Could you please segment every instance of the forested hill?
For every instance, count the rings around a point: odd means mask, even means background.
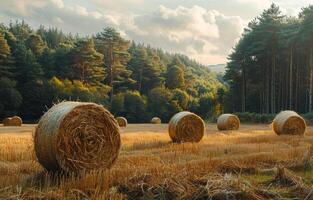
[[[272,3],[272,6],[255,19],[249,23],[233,52],[229,57],[225,79],[230,83],[230,92],[227,99],[227,109],[230,111],[249,112],[268,113],[275,113],[281,110],[290,109],[303,113],[312,112],[313,94],[313,6],[304,7],[297,17],[291,17],[283,15],[278,6]]]
[[[100,103],[109,109],[113,114],[127,117],[130,122],[148,122],[152,116],[159,116],[166,122],[174,113],[184,110],[189,110],[197,113],[206,118],[221,111],[226,89],[207,68],[183,55],[166,53],[162,50],[125,40],[117,31],[111,28],[105,28],[100,32],[91,37],[84,37],[65,33],[55,28],[47,28],[41,27],[35,30],[23,21],[0,26],[0,118],[17,114],[28,120],[36,120],[55,102],[66,100],[90,101]]]

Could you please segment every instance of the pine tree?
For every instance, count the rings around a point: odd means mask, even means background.
[[[4,36],[0,34],[0,77],[10,76],[11,75],[10,68],[8,65],[8,63],[9,57],[11,52],[10,47],[7,43],[7,42],[4,37]]]
[[[132,59],[130,60],[128,64],[129,68],[133,72],[132,76],[135,81],[136,79],[137,85],[136,83],[137,87],[136,89],[141,93],[145,94],[152,89],[156,87],[160,86],[161,81],[160,76],[161,70],[158,62],[158,57],[155,55],[148,56],[147,52],[145,48],[141,46],[139,46],[131,51],[131,55]]]
[[[70,66],[72,67],[73,71],[73,79],[77,79],[81,81],[82,83],[94,85],[98,85],[104,80],[105,76],[103,66],[102,68],[103,62],[103,55],[97,52],[94,47],[94,43],[92,39],[89,39],[85,40],[79,40],[76,44],[75,46],[70,53]]]
[[[31,50],[27,49],[25,45],[23,43],[19,43],[16,50],[13,55],[15,59],[15,74],[17,78],[19,85],[22,85],[28,82],[34,82],[38,80],[41,80],[43,76],[43,71],[41,66],[37,61],[36,57],[32,52]]]
[[[26,41],[26,46],[30,49],[31,49],[34,54],[38,56],[40,56],[43,52],[46,47],[46,45],[42,39],[40,35],[36,35],[32,34],[34,35],[30,35],[28,39]]]
[[[114,94],[115,88],[123,88],[127,87],[131,84],[134,84],[134,80],[130,78],[132,72],[125,67],[130,58],[128,51],[129,46],[129,42],[123,39],[120,35],[115,29],[111,28],[105,28],[102,32],[98,33],[96,37],[96,42],[97,50],[103,54],[105,58],[105,62],[104,65],[107,73],[107,77],[104,81],[111,87],[111,91],[110,98],[112,103],[113,96]]]
[[[181,68],[181,67],[174,65],[175,66],[171,66],[167,69],[166,78],[166,86],[170,89],[176,89],[176,88],[180,89],[184,89],[185,85],[184,72]]]

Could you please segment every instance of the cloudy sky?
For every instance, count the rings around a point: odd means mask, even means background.
[[[51,27],[58,27],[67,32],[78,33],[82,35],[90,35],[99,32],[103,27],[110,26],[114,27],[120,31],[125,38],[148,44],[155,47],[160,47],[171,52],[177,52],[185,54],[204,64],[215,64],[226,63],[227,57],[233,45],[235,44],[247,23],[262,12],[262,10],[268,8],[273,1],[279,5],[284,13],[290,15],[297,15],[301,8],[310,4],[313,4],[313,0],[0,0],[0,22],[9,23],[10,20],[23,19],[34,27],[38,27],[41,24]]]

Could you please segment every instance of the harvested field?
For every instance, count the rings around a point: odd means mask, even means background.
[[[215,124],[206,125],[206,132],[202,140],[198,143],[173,144],[168,134],[168,124],[129,124],[126,128],[122,128],[121,134],[122,144],[121,151],[116,163],[109,171],[96,171],[80,176],[76,176],[69,174],[48,174],[38,163],[33,149],[32,136],[36,125],[24,125],[20,127],[6,127],[0,126],[0,199],[154,199],[274,199],[291,198],[308,199],[313,199],[313,191],[311,187],[313,183],[313,127],[308,127],[305,136],[277,136],[268,125],[242,125],[239,131],[218,131]]]

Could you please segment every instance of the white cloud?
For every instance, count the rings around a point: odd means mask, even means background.
[[[63,0],[52,0],[50,1],[56,5],[56,6],[60,8],[64,8],[64,4]]]
[[[193,57],[206,64],[220,62],[226,62],[226,56],[237,38],[240,36],[243,28],[243,22],[239,16],[226,16],[215,10],[208,10],[199,6],[194,6],[189,8],[181,6],[174,9],[171,9],[164,6],[160,6],[157,11],[144,15],[133,16],[133,20],[124,26],[127,35],[137,41],[142,41],[151,45],[163,48],[169,51],[183,53]]]
[[[86,34],[93,34],[99,32],[103,27],[112,26],[119,30],[124,37],[140,42],[163,48],[168,51],[183,53],[196,59],[205,64],[214,64],[226,62],[226,58],[232,47],[238,40],[245,25],[252,19],[261,13],[263,9],[267,9],[273,1],[282,7],[283,13],[292,14],[296,14],[302,6],[307,6],[312,0],[202,0],[173,0],[169,1],[161,0],[92,0],[88,1],[82,0],[1,0],[0,13],[0,20],[6,22],[17,19],[24,19],[32,25],[37,26],[41,24],[48,26],[56,26],[67,32]]]

